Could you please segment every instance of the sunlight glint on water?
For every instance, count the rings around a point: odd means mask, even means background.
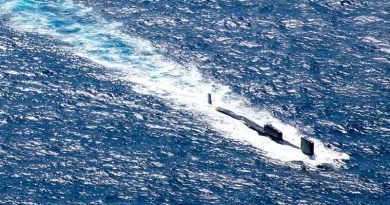
[[[307,157],[299,150],[278,144],[265,137],[259,137],[257,133],[249,129],[240,122],[231,119],[218,113],[207,104],[206,96],[208,92],[213,92],[215,105],[225,107],[233,110],[240,114],[244,114],[260,124],[271,123],[283,131],[285,139],[299,146],[300,135],[297,129],[281,122],[273,117],[267,112],[256,109],[230,91],[228,87],[214,83],[211,79],[204,78],[194,65],[182,65],[166,58],[155,49],[151,43],[145,40],[131,36],[122,32],[120,23],[110,22],[98,16],[92,9],[76,4],[69,0],[53,2],[20,0],[21,1],[1,1],[1,12],[10,16],[11,21],[9,25],[13,28],[25,32],[36,32],[43,35],[53,36],[69,44],[70,52],[104,66],[114,71],[119,78],[136,84],[134,90],[143,94],[153,95],[164,99],[174,108],[187,110],[206,120],[214,129],[222,132],[225,136],[253,146],[261,150],[265,155],[281,161],[302,161],[309,165],[314,166],[321,164],[329,164],[338,166],[335,160],[349,159],[349,155],[329,150],[319,141],[314,139],[316,146],[316,156],[312,158]]]

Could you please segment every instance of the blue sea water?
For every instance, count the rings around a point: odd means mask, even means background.
[[[337,0],[269,1],[192,0],[178,1],[155,0],[151,1],[15,0],[0,0],[0,204],[273,204],[389,204],[390,171],[389,167],[390,107],[390,3],[384,0],[370,1],[350,0],[348,4]],[[217,113],[207,103],[207,92],[213,93],[215,103],[244,114],[260,124],[272,123],[284,132],[286,138],[297,145],[300,136],[309,135],[316,143],[316,155],[313,159],[296,150],[278,144],[253,132],[242,124]]]

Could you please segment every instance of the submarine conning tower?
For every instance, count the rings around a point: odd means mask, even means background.
[[[301,145],[300,147],[302,152],[307,155],[311,156],[314,155],[314,142],[306,137],[301,137]]]
[[[235,119],[241,121],[249,128],[254,130],[258,132],[259,135],[267,136],[274,141],[278,143],[283,144],[289,145],[298,149],[300,148],[287,141],[283,140],[283,133],[272,125],[271,124],[267,124],[262,127],[253,121],[249,119],[244,116],[239,115],[230,110],[223,108],[219,107],[215,107],[216,111]],[[313,156],[314,154],[314,142],[307,137],[301,137],[301,139],[300,150],[305,154],[309,156]],[[212,97],[210,93],[208,93],[208,104],[212,106]]]

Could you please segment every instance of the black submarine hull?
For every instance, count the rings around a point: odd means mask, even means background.
[[[310,156],[314,155],[314,142],[309,139],[306,137],[301,137],[301,146],[299,147],[283,139],[283,133],[271,125],[269,124],[262,126],[259,125],[245,116],[239,115],[230,110],[220,107],[216,107],[215,110],[234,119],[241,121],[249,128],[255,131],[260,135],[269,137],[269,138],[278,143],[281,144],[290,146],[294,148],[301,149],[301,151],[305,154]],[[212,104],[211,96],[209,93],[208,100],[209,104]]]

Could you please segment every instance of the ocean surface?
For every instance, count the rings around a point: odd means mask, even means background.
[[[185,0],[181,1],[153,0],[0,0],[0,204],[365,204],[390,204],[390,2],[385,0],[364,1],[360,0],[274,0]],[[227,108],[247,117],[261,125],[271,123],[283,132],[285,139],[298,147],[302,136],[309,136],[315,143],[315,157],[306,156],[298,149],[280,144],[258,134],[240,122],[215,111],[215,105]],[[207,105],[207,93],[212,93],[214,106]]]

